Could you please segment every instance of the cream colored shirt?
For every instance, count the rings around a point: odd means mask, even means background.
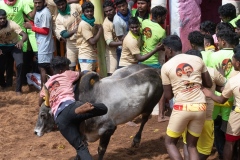
[[[222,75],[214,68],[207,67],[207,69],[211,77],[213,85],[212,86],[210,89],[212,92],[215,92],[216,88],[216,85],[220,86],[224,86],[224,85],[226,82],[226,78]],[[206,98],[207,106],[206,119],[208,120],[212,120],[212,114],[214,106],[214,101],[210,98]]]
[[[234,98],[234,105],[240,107],[240,83],[239,78],[240,80],[240,75],[238,72],[238,74],[229,79],[226,84],[223,91],[222,92],[222,96],[226,98],[230,98],[233,94]]]
[[[79,58],[82,59],[89,59],[96,60],[96,45],[92,45],[87,41],[91,38],[94,37],[94,33],[95,29],[91,25],[86,22],[82,20],[79,24],[77,34],[77,48],[79,48]]]
[[[53,22],[55,25],[55,21],[58,13],[56,4],[55,4],[53,0],[46,0],[47,8],[50,10],[52,17]]]
[[[16,44],[19,40],[19,35],[22,31],[21,27],[16,23],[14,21],[8,20],[7,19],[7,23],[8,23],[6,27],[1,29],[0,30],[0,45],[9,45]]]
[[[137,64],[138,62],[138,61],[135,57],[135,55],[140,54],[140,52],[141,38],[138,36],[134,36],[130,30],[126,36],[123,41],[121,57],[120,59],[119,66],[127,66],[133,64]]]
[[[201,90],[202,83],[202,79],[201,74],[207,72],[207,69],[202,59],[196,56],[184,54],[179,54],[170,59],[169,61],[164,64],[161,70],[162,84],[165,85],[171,85],[172,87],[173,92],[176,104],[181,104],[186,103],[184,104],[201,103],[206,103],[206,99],[205,96]]]
[[[106,17],[103,23],[103,25],[104,37],[107,45],[106,46],[106,54],[111,55],[112,55],[116,54],[116,51],[117,47],[111,47],[110,48],[109,43],[113,41],[118,41],[113,25],[113,22],[112,22]]]
[[[64,16],[59,13],[58,14],[56,20],[56,27],[55,32],[58,39],[60,39],[61,38],[60,33],[64,30],[70,31],[73,30],[78,27],[79,24],[81,20],[80,16],[82,13],[82,9],[80,5],[81,4],[77,4],[73,3],[74,4],[70,4],[70,15],[64,15]],[[76,34],[74,34],[74,35],[67,39],[68,40],[76,40]]]

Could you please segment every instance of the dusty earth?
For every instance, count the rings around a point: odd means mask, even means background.
[[[76,155],[75,151],[61,135],[58,131],[45,134],[43,137],[37,137],[33,132],[38,113],[38,91],[32,86],[23,86],[23,95],[19,96],[15,96],[14,87],[8,88],[4,90],[0,88],[0,159],[3,160],[72,160]],[[147,123],[144,129],[141,143],[139,148],[131,148],[131,142],[134,135],[137,131],[139,127],[131,127],[124,124],[119,126],[112,137],[105,156],[104,160],[168,160],[169,158],[166,150],[164,146],[164,138],[166,127],[168,122],[158,123],[157,120],[157,116],[153,116]],[[94,143],[89,143],[89,149],[91,154],[95,160],[97,159],[97,151],[98,141]],[[215,149],[209,159],[217,159],[217,154]],[[182,153],[182,143],[179,143],[178,147]],[[139,123],[138,118],[135,122]]]

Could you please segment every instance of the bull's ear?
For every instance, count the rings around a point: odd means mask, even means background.
[[[44,87],[45,95],[45,106],[48,107],[50,106],[49,100],[50,94],[49,96],[49,92],[45,84],[42,86]]]

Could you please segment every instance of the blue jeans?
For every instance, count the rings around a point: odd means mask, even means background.
[[[59,130],[66,140],[76,149],[77,153],[81,160],[92,160],[92,158],[89,152],[87,147],[84,142],[83,135],[80,133],[79,128],[81,122],[89,118],[106,114],[108,109],[107,108],[104,104],[98,103],[100,104],[93,104],[94,108],[94,109],[86,113],[81,114],[77,114],[75,113],[75,109],[82,105],[84,103],[77,101],[67,106],[63,111],[59,113],[57,118],[56,119],[56,123],[59,129]]]

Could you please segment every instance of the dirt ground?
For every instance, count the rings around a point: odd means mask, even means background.
[[[75,151],[62,136],[58,131],[45,134],[43,137],[37,137],[33,131],[37,119],[38,111],[37,107],[38,105],[38,91],[32,86],[23,86],[23,95],[19,96],[15,96],[14,87],[6,89],[0,89],[0,159],[3,160],[72,160],[76,155]],[[166,127],[168,122],[158,123],[157,120],[157,116],[153,116],[147,123],[142,134],[142,140],[139,148],[131,148],[131,142],[135,133],[136,133],[139,127],[132,127],[125,125],[120,125],[112,137],[104,158],[106,160],[168,160],[169,158],[164,143],[164,138]],[[94,143],[89,143],[89,149],[91,154],[95,160],[97,159],[97,151],[98,141]],[[211,160],[216,159],[217,155],[216,151],[214,150],[210,158]],[[179,142],[178,147],[182,153],[182,143]]]

